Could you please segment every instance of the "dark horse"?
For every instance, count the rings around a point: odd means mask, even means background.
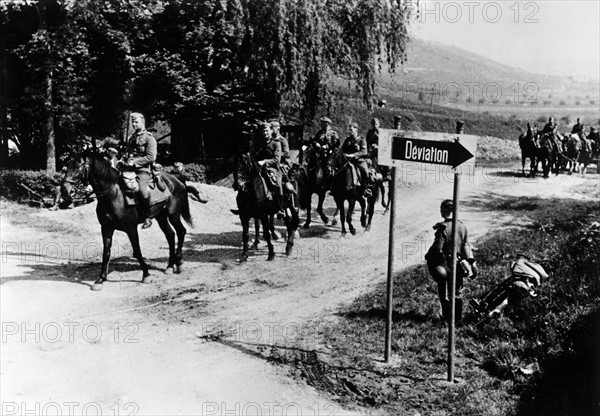
[[[324,224],[328,224],[329,219],[323,211],[323,205],[326,194],[330,187],[331,179],[327,165],[326,155],[320,154],[313,150],[308,150],[304,155],[304,161],[303,165],[294,167],[295,175],[298,186],[298,195],[300,208],[307,211],[307,218],[302,228],[308,229],[311,223],[312,195],[317,193],[318,199],[316,210]]]
[[[560,150],[556,141],[555,133],[549,133],[543,133],[538,135],[538,140],[537,144],[535,165],[532,174],[532,178],[537,172],[537,166],[540,161],[542,164],[543,178],[549,178],[550,169],[558,163],[560,156]],[[558,174],[557,170],[554,171]]]
[[[92,187],[98,199],[96,210],[97,217],[100,224],[103,240],[103,255],[100,275],[92,286],[92,290],[101,290],[107,278],[113,234],[115,230],[124,231],[128,236],[132,246],[134,257],[138,260],[143,272],[142,282],[148,283],[150,274],[148,265],[144,261],[140,248],[137,225],[145,221],[140,214],[137,207],[127,205],[122,191],[118,183],[120,174],[102,155],[96,153],[88,152],[74,156],[69,165],[62,186],[62,191],[69,195],[73,192],[75,185],[89,183]],[[162,172],[162,178],[170,192],[171,196],[151,207],[151,216],[155,217],[168,242],[169,248],[169,259],[165,273],[181,272],[182,258],[182,251],[186,230],[181,221],[181,216],[188,224],[193,225],[189,209],[188,197],[185,185],[173,176]],[[177,248],[175,248],[174,234],[171,225],[175,228],[177,235]]]
[[[522,170],[522,174],[525,175],[525,167],[526,159],[530,159],[530,175],[533,175],[536,167],[536,155],[537,149],[534,135],[528,134],[521,134],[519,137],[519,144],[521,151]]]
[[[269,223],[278,209],[276,198],[269,199],[265,183],[260,171],[260,167],[249,151],[237,158],[236,175],[238,179],[238,193],[236,199],[243,230],[242,232],[243,246],[241,261],[248,260],[249,224],[251,219],[258,218],[263,227],[263,236],[268,246],[268,261],[274,260],[275,255],[270,231],[272,227]],[[287,231],[286,255],[290,255],[292,251],[294,242],[294,236],[299,224],[298,212],[291,198],[287,196],[285,208],[286,215],[284,219]]]
[[[342,236],[346,236],[346,223],[348,224],[348,228],[352,235],[356,235],[356,230],[352,224],[352,216],[356,202],[358,201],[361,207],[361,225],[366,228],[367,226],[367,217],[365,213],[366,207],[366,201],[364,195],[365,188],[362,184],[358,186],[354,184],[351,162],[340,149],[338,152],[331,157],[328,163],[332,178],[331,189],[331,193],[333,196],[340,214],[340,219],[342,231]],[[345,201],[348,201],[348,207],[347,212],[345,209]]]

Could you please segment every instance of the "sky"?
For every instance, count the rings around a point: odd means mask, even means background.
[[[484,56],[498,62],[539,74],[581,77],[600,79],[600,0],[487,1],[467,0],[447,1],[421,0],[418,6],[413,4],[413,10],[419,10],[419,17],[411,24],[410,33],[417,38],[452,45]]]

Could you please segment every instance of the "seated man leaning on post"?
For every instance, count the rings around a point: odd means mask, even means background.
[[[187,192],[192,194],[200,202],[204,204],[208,203],[208,199],[203,196],[198,189],[191,185],[187,185],[188,176],[185,172],[185,168],[183,162],[174,162],[174,168],[172,174],[174,176],[183,183],[186,188]]]
[[[145,128],[145,117],[140,113],[135,112],[131,114],[131,120],[134,131],[127,143],[128,156],[126,169],[132,169],[136,172],[139,188],[139,192],[141,199],[140,203],[141,213],[144,219],[143,229],[148,228],[152,225],[150,218],[151,213],[150,190],[149,184],[152,179],[152,165],[156,161],[157,149],[157,143],[155,138]]]
[[[342,146],[341,150],[344,155],[351,160],[353,164],[357,167],[360,173],[360,180],[365,188],[365,197],[371,196],[372,192],[370,188],[372,184],[369,178],[368,166],[366,160],[368,157],[366,142],[366,140],[358,134],[358,124],[353,122],[349,126],[349,135],[345,140]]]

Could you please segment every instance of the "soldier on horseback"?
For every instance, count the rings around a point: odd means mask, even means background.
[[[549,117],[549,120],[544,127],[542,131],[542,134],[546,134],[550,133],[555,134],[556,132],[557,126],[555,122],[554,121],[554,117]]]
[[[312,150],[314,154],[319,156],[320,159],[324,160],[328,158],[333,152],[339,148],[340,142],[338,135],[331,127],[332,122],[330,118],[326,117],[321,117],[320,121],[321,125],[321,129],[317,132],[313,138],[308,141],[307,146]],[[304,159],[302,154],[300,159],[302,163]]]
[[[369,177],[369,173],[366,160],[368,157],[366,140],[358,134],[358,124],[353,122],[349,126],[349,135],[345,140],[342,146],[341,151],[358,169],[360,173],[360,180],[365,188],[365,196],[370,196],[372,182]]]
[[[280,122],[276,120],[272,120],[270,124],[272,132],[272,136],[273,140],[280,143],[282,152],[280,160],[283,169],[286,175],[289,168],[291,166],[289,145],[288,140],[284,136],[280,134]]]
[[[281,145],[278,141],[274,140],[270,123],[264,123],[262,129],[262,133],[258,135],[257,140],[251,144],[251,152],[253,157],[261,167],[261,171],[269,189],[274,194],[277,199],[279,209],[276,215],[280,219],[286,215],[283,210],[284,206],[284,196],[282,178],[283,175],[280,162],[282,155]]]
[[[149,228],[152,224],[150,217],[151,204],[150,199],[150,181],[152,181],[152,166],[156,159],[157,151],[157,143],[153,135],[146,130],[145,125],[145,119],[142,113],[131,113],[131,120],[134,132],[128,140],[127,145],[128,156],[125,169],[135,171],[139,187],[140,203],[142,214],[145,219],[142,229]]]

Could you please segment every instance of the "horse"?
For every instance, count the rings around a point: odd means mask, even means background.
[[[530,175],[533,175],[536,168],[536,154],[537,150],[534,136],[529,136],[522,133],[519,137],[519,144],[521,151],[522,173],[525,177],[525,167],[526,159],[530,159]]]
[[[327,156],[308,148],[304,155],[303,165],[296,165],[292,168],[298,184],[298,197],[300,209],[306,210],[307,214],[306,220],[303,226],[304,229],[309,229],[311,222],[312,200],[312,194],[317,194],[318,200],[316,211],[319,215],[323,223],[327,225],[330,220],[323,211],[323,205],[326,194],[329,189],[331,181],[331,177],[327,165]]]
[[[578,168],[580,154],[583,147],[583,143],[578,134],[571,134],[567,135],[566,144],[566,157],[569,162],[569,166],[568,173],[572,174],[574,170]]]
[[[534,168],[532,174],[533,178],[537,172],[539,162],[543,163],[542,164],[543,177],[548,179],[551,168],[556,165],[559,158],[559,150],[556,142],[554,133],[540,133],[538,136],[537,146],[535,154],[535,159]],[[557,167],[555,168],[556,175],[558,173]]]
[[[580,131],[579,136],[581,143],[581,149],[577,159],[578,171],[582,176],[586,176],[587,167],[593,159],[595,149],[594,148],[594,143],[590,140],[585,138],[584,133]]]
[[[138,206],[128,206],[119,183],[120,173],[99,153],[88,151],[75,155],[69,163],[61,187],[62,192],[71,196],[76,186],[82,183],[91,185],[97,197],[96,215],[101,227],[103,242],[103,251],[101,271],[99,276],[92,286],[92,290],[101,290],[107,278],[113,235],[115,230],[123,231],[127,234],[131,243],[134,257],[138,260],[143,272],[142,283],[151,283],[149,268],[144,260],[140,249],[137,225],[144,222],[144,216],[140,214]],[[182,269],[182,248],[185,240],[186,230],[181,221],[182,217],[192,227],[193,223],[189,208],[188,194],[185,185],[169,173],[162,172],[161,177],[171,194],[167,199],[152,205],[151,210],[151,216],[155,217],[168,242],[169,248],[169,260],[164,274],[180,273]],[[171,226],[173,226],[177,235],[177,248],[175,248],[174,232]]]
[[[331,189],[331,194],[333,195],[337,208],[340,213],[340,217],[342,237],[345,237],[347,232],[345,224],[348,223],[348,228],[352,235],[356,235],[356,230],[352,224],[352,216],[356,202],[358,201],[361,207],[361,225],[366,228],[367,227],[366,218],[366,201],[364,196],[365,188],[363,184],[357,186],[354,183],[352,170],[354,169],[349,158],[348,159],[340,149],[338,152],[331,157],[328,163],[332,178]],[[349,202],[347,212],[345,209],[345,201]]]
[[[273,216],[278,210],[277,201],[268,197],[265,181],[261,174],[261,168],[249,151],[242,154],[237,160],[236,170],[238,179],[238,192],[236,199],[239,211],[239,217],[242,224],[242,231],[243,249],[240,261],[245,262],[248,258],[249,225],[250,219],[258,218],[263,227],[263,237],[267,243],[268,251],[267,261],[273,261],[275,256],[271,233]],[[284,208],[286,215],[284,219],[287,231],[286,255],[291,255],[294,243],[294,235],[299,225],[298,212],[291,198],[285,197],[286,204]]]

